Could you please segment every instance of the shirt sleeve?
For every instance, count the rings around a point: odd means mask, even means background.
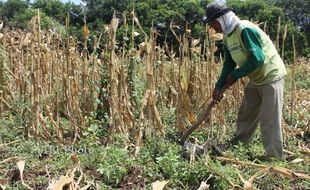
[[[233,60],[230,53],[229,52],[225,46],[224,47],[224,62],[222,70],[219,78],[215,85],[215,88],[221,90],[223,87],[225,85],[227,76],[235,69],[236,65],[236,64]]]
[[[246,28],[242,30],[241,35],[242,41],[246,50],[249,52],[248,60],[240,67],[239,68],[234,70],[231,74],[234,79],[238,79],[243,77],[249,74],[262,65],[263,65],[265,57],[264,53],[262,49],[262,46],[260,42],[260,36],[256,30],[251,28]]]

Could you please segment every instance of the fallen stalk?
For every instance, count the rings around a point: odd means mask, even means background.
[[[13,161],[20,159],[19,157],[12,157],[8,158],[0,162],[0,168],[1,166],[1,165],[8,162]]]
[[[18,142],[22,140],[16,140],[14,141],[2,144],[0,144],[0,149],[6,146],[17,143]]]
[[[217,157],[215,158],[221,161],[229,162],[240,165],[244,165],[256,167],[260,168],[267,169],[270,171],[283,175],[287,177],[296,178],[308,179],[309,181],[310,177],[310,176],[307,175],[303,173],[298,172],[281,167],[271,166],[260,164],[251,163],[237,160],[223,157]]]

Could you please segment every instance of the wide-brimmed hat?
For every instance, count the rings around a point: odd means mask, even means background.
[[[203,17],[202,20],[204,23],[208,23],[219,17],[232,10],[232,9],[227,7],[224,3],[220,2],[211,2],[213,3],[209,3],[206,7],[206,13]]]

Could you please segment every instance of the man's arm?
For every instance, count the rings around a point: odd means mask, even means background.
[[[221,90],[223,87],[225,85],[227,76],[235,69],[236,65],[236,64],[233,60],[229,52],[225,46],[224,47],[224,62],[220,77],[216,83],[215,88],[219,90]]]
[[[262,47],[260,42],[260,38],[258,32],[254,29],[248,28],[246,28],[241,32],[241,36],[244,46],[249,53],[249,56],[247,61],[239,68],[234,70],[231,74],[234,79],[237,80],[249,74],[259,67],[264,63],[265,56],[263,52]]]

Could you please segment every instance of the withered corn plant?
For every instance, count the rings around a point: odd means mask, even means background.
[[[113,140],[116,134],[124,135],[126,142],[135,143],[138,152],[144,138],[165,134],[168,128],[175,128],[181,132],[194,123],[197,117],[211,101],[212,91],[222,66],[222,61],[216,63],[214,55],[217,49],[215,42],[222,39],[222,36],[206,26],[206,40],[194,39],[191,35],[190,29],[186,26],[184,34],[179,35],[179,27],[171,21],[170,30],[174,35],[178,43],[170,48],[166,42],[161,46],[156,43],[158,33],[153,27],[148,35],[143,30],[133,10],[129,17],[132,25],[130,32],[126,15],[122,15],[122,23],[115,15],[110,24],[103,29],[98,36],[92,36],[93,44],[89,44],[90,33],[86,21],[83,28],[83,42],[79,42],[76,37],[70,36],[69,32],[70,24],[70,19],[68,14],[63,32],[56,30],[41,30],[40,25],[40,13],[38,9],[37,15],[30,20],[28,30],[12,30],[2,34],[1,41],[0,79],[1,115],[9,111],[23,118],[25,128],[29,136],[51,140],[57,139],[63,143],[75,143],[95,119],[107,119],[107,123],[99,122],[107,129],[109,140]],[[208,137],[223,139],[228,129],[226,118],[226,113],[236,114],[240,103],[245,80],[241,80],[226,92],[222,102],[215,107],[212,113],[202,125],[210,127],[206,131]],[[117,42],[116,35],[121,22],[126,29],[125,35],[129,44]],[[167,126],[164,113],[168,108],[176,117],[174,124]],[[133,43],[137,35],[143,35],[145,40],[136,49]],[[93,113],[97,113],[96,117],[92,119]],[[220,131],[214,128],[220,126]],[[92,52],[88,50],[92,45]]]
[[[96,107],[95,101],[97,96],[94,92],[96,88],[89,83],[88,78],[89,72],[92,72],[91,80],[96,81],[100,78],[96,65],[90,70],[88,68],[92,61],[97,63],[97,59],[93,56],[89,56],[86,51],[81,54],[77,51],[77,40],[69,36],[56,31],[43,31],[40,27],[40,13],[38,9],[37,15],[33,17],[29,23],[29,29],[25,31],[15,30],[5,33],[2,40],[4,54],[8,61],[3,60],[1,68],[7,79],[2,81],[3,87],[8,89],[3,95],[3,100],[7,99],[9,101],[2,101],[2,108],[5,103],[12,108],[10,110],[23,118],[25,126],[30,136],[40,137],[46,139],[53,140],[56,135],[60,142],[64,142],[64,134],[71,136],[73,138],[68,142],[76,142],[81,133],[80,129],[86,122],[85,116],[89,115],[92,110]],[[61,118],[67,118],[70,122],[70,127],[62,125]],[[67,31],[69,27],[69,18],[67,18]],[[9,83],[3,84],[8,79]]]

